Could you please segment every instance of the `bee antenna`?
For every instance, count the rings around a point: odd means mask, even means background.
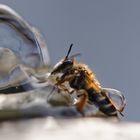
[[[73,44],[71,44],[69,48],[68,52],[65,58],[66,59],[68,59],[68,57],[71,51]]]

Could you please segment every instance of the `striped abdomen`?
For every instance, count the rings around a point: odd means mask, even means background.
[[[108,116],[117,116],[117,111],[115,107],[110,101],[109,99],[103,91],[99,93],[96,93],[94,89],[90,88],[92,89],[87,90],[88,94],[88,96],[89,102],[90,102],[94,104],[98,107],[99,107],[99,110]]]

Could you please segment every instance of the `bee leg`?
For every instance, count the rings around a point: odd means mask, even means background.
[[[76,90],[73,90],[70,92],[69,93],[71,96],[75,91]]]
[[[66,81],[61,79],[62,78],[57,77],[56,79],[57,83],[55,83],[56,88],[57,86],[58,91],[56,92],[61,93],[59,92],[64,91],[68,92],[67,88],[62,84]]]
[[[58,92],[64,91],[65,92],[70,93],[68,89],[67,87],[66,89],[66,86],[62,84],[57,86],[58,88]]]
[[[75,74],[74,74],[67,76],[63,77],[63,76],[59,78],[59,77],[56,78],[57,82],[56,85],[60,85],[65,82],[68,81],[68,82],[72,80],[75,76]]]
[[[82,90],[82,94],[81,94],[77,97],[79,97],[79,100],[76,104],[76,109],[81,113],[83,114],[81,115],[84,115],[83,110],[86,105],[86,104],[88,100],[88,95],[86,91],[84,90]],[[81,90],[80,91],[81,93]],[[78,90],[78,92],[79,92],[79,91]]]
[[[58,88],[60,92],[62,90],[68,92],[66,93],[70,93],[67,87],[62,84],[67,81],[71,81],[75,75],[71,75],[69,76],[68,76],[64,78],[63,79],[58,77],[56,78],[57,82],[57,83],[55,84]]]

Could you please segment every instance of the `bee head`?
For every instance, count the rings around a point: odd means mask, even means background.
[[[72,68],[74,63],[74,59],[70,58],[69,59],[69,55],[71,51],[73,44],[71,44],[67,54],[64,59],[58,62],[54,67],[51,73],[52,74],[60,73],[64,73]]]

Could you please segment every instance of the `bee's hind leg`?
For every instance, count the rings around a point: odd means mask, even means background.
[[[88,103],[88,95],[86,91],[84,90],[77,90],[79,91],[77,92],[81,94],[78,94],[78,95],[79,99],[80,100],[76,103],[76,107],[77,111],[81,113],[83,117],[84,115],[85,117],[84,112],[84,106],[85,108],[87,101]]]

